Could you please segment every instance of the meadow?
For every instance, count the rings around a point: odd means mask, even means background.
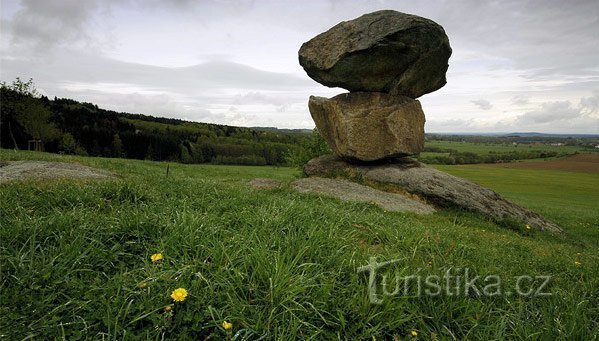
[[[247,181],[260,176],[290,181],[302,175],[298,168],[276,167],[168,164],[163,162],[73,156],[0,150],[0,160],[40,160],[74,162],[115,172],[117,180],[33,180],[0,184],[0,337],[8,339],[302,339],[568,339],[591,340],[599,336],[599,174],[558,171],[494,168],[475,165],[438,166],[441,170],[475,181],[526,207],[531,208],[564,227],[565,233],[557,236],[535,231],[506,229],[477,214],[451,209],[426,216],[386,212],[374,205],[345,202],[323,196],[300,194],[290,189],[258,190],[248,187]],[[503,279],[507,288],[513,290],[515,275],[550,276],[546,296],[491,295],[398,295],[386,297],[381,304],[371,304],[368,294],[368,276],[356,271],[373,257],[380,262],[399,259],[386,270],[390,273],[435,275],[466,268],[478,275],[496,275]],[[175,288],[186,288],[188,297],[176,303],[170,296]],[[158,252],[164,257],[154,262],[150,257]]]

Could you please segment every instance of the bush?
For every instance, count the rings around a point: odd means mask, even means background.
[[[331,149],[326,142],[317,129],[318,128],[314,128],[310,136],[297,147],[292,149],[286,154],[285,159],[288,165],[301,168],[305,163],[314,158],[323,155],[333,153]]]

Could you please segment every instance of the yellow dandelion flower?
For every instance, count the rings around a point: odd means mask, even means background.
[[[156,254],[152,254],[151,257],[150,256],[152,262],[154,262],[154,263],[159,261],[163,259],[163,257],[162,253],[154,253]]]
[[[531,229],[531,226],[528,224],[527,225],[526,223],[525,228],[529,230]]]
[[[416,337],[418,336],[418,332],[414,330],[413,329],[410,333],[412,337]]]
[[[582,264],[581,262],[577,261],[575,261],[575,264],[578,266]]]
[[[227,321],[223,321],[222,326],[225,330],[231,330],[233,328],[233,324]]]
[[[187,290],[183,288],[177,288],[172,292],[170,296],[173,300],[177,302],[181,302],[185,300],[188,294]]]

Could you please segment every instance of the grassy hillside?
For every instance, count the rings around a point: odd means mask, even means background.
[[[171,164],[168,179],[164,162],[67,156],[0,150],[0,159],[39,159],[78,162],[118,173],[119,179],[112,181],[32,181],[0,185],[0,334],[7,339],[97,338],[118,339],[205,339],[245,338],[285,339],[411,339],[516,339],[592,339],[599,334],[599,207],[598,174],[484,168],[479,166],[443,166],[444,171],[479,182],[561,224],[567,231],[559,237],[537,232],[507,230],[475,214],[450,210],[426,216],[385,212],[374,205],[350,203],[284,189],[260,191],[249,188],[245,183],[256,176],[291,180],[301,175],[292,168]],[[371,304],[368,298],[368,276],[356,270],[368,263],[371,256],[380,262],[401,259],[384,270],[390,275],[438,275],[467,268],[478,276],[499,275],[506,290],[496,296],[458,295],[444,292],[436,296],[397,295],[385,298],[381,305]],[[551,276],[546,296],[507,295],[518,275]],[[169,296],[175,288],[185,288],[190,296],[175,304]],[[160,251],[164,259],[153,264],[149,256]],[[230,331],[223,328],[224,320],[234,324]],[[535,280],[530,287],[542,284]]]

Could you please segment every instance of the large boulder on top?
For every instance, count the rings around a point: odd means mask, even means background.
[[[393,96],[385,93],[375,92],[354,92],[341,94],[329,99],[328,98],[311,96],[309,100],[309,109],[319,131],[332,149],[338,155],[349,160],[372,161],[393,157],[398,157],[416,154],[422,151],[424,146],[424,129],[425,117],[419,101],[403,96]]]
[[[443,28],[431,20],[417,16],[390,10],[383,10],[363,15],[356,19],[340,23],[323,33],[318,35],[302,45],[299,51],[299,62],[311,78],[324,85],[331,87],[340,87],[352,91],[386,92],[415,98],[438,89],[446,84],[446,73],[451,50],[448,38]]]

